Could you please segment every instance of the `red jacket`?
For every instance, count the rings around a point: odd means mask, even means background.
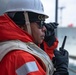
[[[54,55],[54,50],[57,48],[58,44],[58,40],[56,38],[56,40],[53,44],[53,45],[49,47],[45,41],[43,41],[43,44],[45,52],[49,55],[50,59],[52,59]]]
[[[0,62],[0,75],[16,75],[20,75],[22,74],[18,74],[20,73],[17,74],[17,71],[21,73],[21,72],[24,73],[24,74],[21,75],[23,75],[26,74],[24,75],[46,75],[45,70],[45,68],[42,62],[40,61],[42,60],[40,60],[29,53],[22,50],[13,50],[15,51],[11,51],[6,54]],[[19,40],[23,42],[33,42],[33,38],[26,32],[20,29],[7,15],[2,15],[4,16],[0,16],[0,42],[8,41],[13,40]],[[28,68],[29,70],[28,71],[24,70],[27,68],[24,68],[24,66]],[[44,50],[50,55],[50,53],[48,53],[50,51]],[[29,64],[31,63],[32,63],[32,66],[31,64],[29,68]],[[35,68],[32,70],[31,67]]]

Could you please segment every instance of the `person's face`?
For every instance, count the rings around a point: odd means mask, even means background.
[[[31,28],[32,36],[34,40],[35,43],[37,44],[41,44],[44,39],[45,35],[46,28],[45,27],[45,26],[40,27],[38,23],[37,22],[33,22],[32,24],[31,22],[31,26],[30,24]]]

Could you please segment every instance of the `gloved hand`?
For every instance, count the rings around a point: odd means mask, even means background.
[[[52,23],[45,23],[45,26],[47,30],[45,34],[45,39],[44,40],[48,45],[49,47],[53,45],[52,44],[56,41],[55,34],[55,29],[57,28],[58,24],[59,23],[54,23],[56,22]]]
[[[61,48],[58,52],[58,50],[54,50],[54,53],[55,57],[53,59],[54,67],[55,65],[56,71],[54,73],[54,75],[68,75],[68,52],[66,50],[62,49],[61,51]]]

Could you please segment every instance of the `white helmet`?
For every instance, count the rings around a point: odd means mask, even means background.
[[[0,0],[0,8],[1,14],[5,13],[6,12],[19,11],[26,11],[33,12],[39,14],[46,15],[44,16],[48,17],[44,12],[43,6],[40,0]]]

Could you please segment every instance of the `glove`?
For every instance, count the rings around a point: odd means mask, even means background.
[[[56,72],[55,70],[54,75],[68,75],[68,52],[66,50],[62,49],[61,51],[61,48],[58,52],[58,50],[54,50],[54,53],[55,57],[53,59],[54,67],[56,68]]]
[[[58,24],[59,23],[46,23],[45,26],[47,30],[45,34],[45,39],[44,40],[48,45],[49,47],[53,45],[52,44],[56,41],[55,34],[55,29],[57,28]]]

